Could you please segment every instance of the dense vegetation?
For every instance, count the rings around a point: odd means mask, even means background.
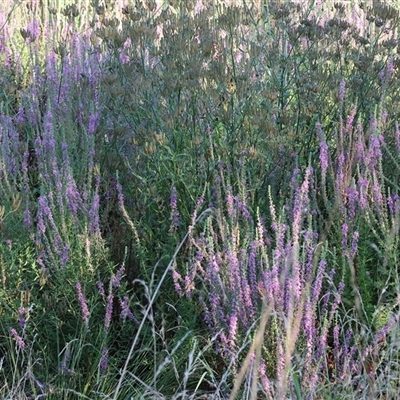
[[[271,1],[265,3],[179,0],[161,1],[103,1],[4,0],[0,8],[0,397],[4,399],[361,399],[396,399],[400,390],[400,282],[399,277],[400,179],[400,49],[398,9],[387,2]]]

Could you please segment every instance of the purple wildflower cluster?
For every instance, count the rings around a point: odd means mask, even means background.
[[[114,31],[114,19],[108,17],[112,7],[93,7],[93,18],[79,17],[80,30],[74,28],[72,8],[66,8],[65,22],[55,26],[58,10],[49,10],[49,22],[36,20],[42,2],[31,0],[27,6],[32,17],[19,32],[30,57],[13,54],[14,46],[7,46],[14,33],[7,14],[0,11],[0,51],[6,77],[9,71],[15,88],[6,86],[1,94],[0,135],[0,192],[2,201],[8,201],[6,215],[20,219],[37,251],[40,295],[61,282],[77,282],[75,288],[86,337],[94,332],[95,310],[100,309],[99,373],[108,372],[113,318],[118,313],[124,327],[139,323],[123,282],[124,266],[112,274],[106,288],[101,279],[105,251],[101,228],[101,203],[117,198],[123,218],[131,227],[137,247],[141,245],[143,224],[138,230],[125,209],[122,186],[115,177],[108,177],[111,189],[102,194],[104,170],[109,160],[99,150],[109,149],[124,155],[130,139],[138,151],[135,157],[123,157],[133,178],[138,177],[129,161],[144,167],[141,146],[151,130],[151,123],[135,120],[152,119],[144,109],[148,104],[158,115],[156,122],[173,133],[182,121],[192,119],[195,136],[208,132],[210,145],[209,154],[199,156],[201,174],[215,162],[217,169],[212,192],[212,215],[203,222],[203,232],[197,235],[198,215],[205,199],[200,196],[189,224],[187,259],[176,257],[172,273],[175,290],[188,301],[199,298],[203,308],[204,320],[212,335],[218,335],[216,350],[223,356],[236,357],[244,337],[255,328],[263,304],[271,304],[272,312],[265,334],[265,350],[258,370],[264,390],[273,398],[271,359],[277,380],[287,377],[294,349],[304,356],[295,367],[304,367],[301,385],[311,391],[317,387],[317,378],[331,354],[335,364],[332,374],[337,381],[361,374],[360,362],[374,357],[382,349],[392,327],[399,322],[394,314],[359,356],[355,331],[338,323],[344,285],[333,268],[327,242],[317,229],[315,200],[318,187],[323,193],[324,206],[340,234],[337,251],[353,269],[362,240],[361,219],[387,248],[383,258],[386,269],[389,251],[398,254],[393,239],[398,233],[400,206],[398,182],[386,183],[383,159],[388,151],[400,152],[400,130],[384,100],[373,114],[366,110],[362,100],[348,109],[357,80],[342,75],[352,71],[375,69],[369,93],[378,85],[382,100],[398,74],[397,31],[391,40],[379,44],[384,50],[384,61],[346,55],[346,68],[331,74],[332,62],[324,71],[314,64],[318,40],[339,31],[341,37],[334,46],[341,61],[348,41],[359,43],[371,37],[368,24],[362,24],[368,12],[375,13],[370,21],[385,37],[395,14],[389,6],[374,3],[372,8],[358,4],[351,10],[352,27],[346,20],[346,7],[339,3],[326,11],[323,1],[316,1],[314,9],[305,12],[302,0],[294,0],[302,14],[290,16],[291,4],[271,4],[271,25],[260,30],[249,21],[242,25],[246,37],[233,40],[227,28],[237,8],[226,7],[218,22],[223,24],[207,38],[207,20],[200,24],[207,2],[197,0],[193,5],[195,27],[188,47],[183,45],[189,57],[177,63],[185,69],[183,82],[168,82],[174,57],[160,56],[165,42],[175,42],[173,16],[168,10],[152,10],[153,1],[146,3],[146,26],[136,18],[141,16],[118,1],[115,8],[124,9],[120,26]],[[247,164],[241,159],[235,169],[220,159],[231,153],[235,157],[242,127],[251,139],[252,151],[240,149],[256,162],[261,159],[258,145],[270,140],[257,134],[278,127],[288,133],[294,113],[298,131],[317,115],[322,119],[315,126],[319,141],[319,165],[295,168],[290,183],[291,196],[280,213],[271,198],[268,217],[262,217],[248,203],[253,190],[246,187]],[[215,99],[203,99],[181,85],[208,85],[207,94],[220,91],[226,82],[218,82],[219,61],[227,64],[224,48],[234,43],[228,62],[234,62],[235,89],[229,87],[219,108],[218,125],[222,125],[231,110],[235,116],[220,136],[206,125]],[[27,355],[30,308],[14,306],[15,328],[9,329],[9,340]],[[278,91],[274,81],[265,86],[264,76],[282,72],[266,58],[274,47],[294,68],[285,69]],[[170,189],[170,233],[176,234],[183,221],[178,208],[182,201],[174,185]],[[328,102],[338,101],[338,121],[314,110],[313,98],[324,98],[318,94],[329,94]],[[255,84],[267,107],[242,107],[241,98],[253,101],[243,86]],[[313,86],[327,72],[334,78],[333,92]],[[71,350],[66,345],[60,371],[70,376]],[[142,41],[136,46],[135,29],[158,43],[157,51]],[[101,308],[94,307],[89,288],[96,281]],[[136,131],[132,139],[114,129],[124,123]],[[191,50],[207,53],[199,71]],[[4,240],[10,253],[18,250],[18,241],[14,238]],[[179,104],[172,107],[174,114],[166,113],[179,85]],[[126,87],[145,88],[145,92],[131,96]],[[268,37],[264,50],[257,46],[258,36]],[[152,84],[150,72],[163,79],[162,85]],[[278,154],[285,154],[285,144],[278,138]],[[152,27],[159,11],[164,22]],[[393,123],[397,129],[392,138],[387,132]],[[293,107],[304,96],[306,107]],[[301,93],[300,78],[307,83],[307,90]],[[364,112],[373,117],[362,126]],[[150,91],[151,86],[162,88],[153,96]],[[129,109],[117,109],[121,103],[129,103]],[[268,175],[279,184],[278,173]],[[28,288],[36,296],[36,282]],[[263,115],[263,109],[273,110],[271,115]],[[321,172],[321,186],[316,173],[319,167]],[[63,312],[51,305],[50,312]],[[282,34],[281,25],[291,28]],[[191,111],[184,107],[189,98]],[[313,66],[308,70],[309,55]],[[276,32],[276,42],[269,40]],[[303,111],[308,121],[301,121]],[[132,116],[136,107],[141,113]],[[115,214],[109,218],[118,223]]]
[[[180,214],[178,210],[178,203],[177,190],[175,186],[172,186],[171,190],[170,199],[170,204],[171,214],[170,218],[171,222],[170,231],[171,232],[177,231],[176,230],[179,225],[180,218]]]
[[[25,342],[23,339],[14,328],[11,328],[9,332],[12,339],[15,340],[17,348],[22,351],[25,350],[26,344],[25,346]]]
[[[93,188],[82,181],[81,171],[93,169],[93,161],[95,140],[93,133],[99,122],[98,97],[96,93],[98,78],[97,65],[87,51],[86,45],[76,33],[72,34],[71,48],[68,52],[59,48],[50,50],[48,54],[41,55],[44,59],[42,65],[32,65],[28,91],[22,93],[15,115],[11,116],[1,113],[0,118],[0,182],[9,182],[9,188],[13,193],[23,193],[23,220],[29,236],[35,235],[36,245],[41,249],[38,262],[51,269],[67,266],[75,246],[74,241],[78,234],[88,237],[92,247],[96,245],[100,234],[99,221],[99,205],[98,182]],[[88,131],[90,135],[82,142],[77,141],[76,132],[65,124],[68,116],[74,114],[76,108],[69,100],[75,96],[79,87],[71,82],[78,82],[83,72],[91,77],[89,89],[94,94],[92,103],[85,104],[91,106],[93,113],[80,111],[76,115],[79,128]],[[32,61],[38,57],[38,48],[32,45],[41,38],[52,42],[47,29],[41,29],[38,19],[33,19],[19,31],[32,53]],[[79,110],[83,110],[86,96],[81,96]],[[78,166],[70,160],[79,157],[82,164]],[[33,197],[40,193],[39,199]],[[60,75],[60,64],[63,70]],[[15,67],[10,65],[10,70]]]
[[[139,323],[138,321],[132,312],[129,306],[129,297],[125,295],[120,301],[121,309],[121,317],[124,321],[127,319],[132,320],[137,326]]]
[[[94,190],[89,192],[85,189],[79,190],[76,180],[72,176],[67,144],[62,142],[62,163],[58,162],[54,146],[55,141],[51,133],[48,143],[54,143],[51,147],[53,154],[46,146],[43,140],[39,138],[36,141],[36,153],[39,159],[39,176],[47,181],[48,189],[39,197],[38,202],[36,242],[43,250],[39,256],[47,264],[54,268],[60,267],[65,268],[69,260],[69,253],[74,244],[74,238],[70,236],[70,228],[72,224],[75,228],[75,235],[83,235],[89,239],[92,247],[97,245],[100,236],[99,217],[99,203],[98,184]],[[29,214],[28,212],[26,225],[31,225]]]
[[[264,301],[272,304],[275,324],[275,344],[278,351],[275,374],[279,375],[286,367],[285,354],[289,341],[301,343],[306,350],[306,364],[309,377],[319,373],[319,367],[328,347],[327,338],[329,329],[334,323],[333,319],[338,307],[343,287],[339,288],[336,297],[325,299],[325,307],[322,311],[323,323],[318,324],[319,316],[318,305],[321,300],[322,287],[326,277],[327,260],[322,259],[315,270],[315,249],[318,243],[318,235],[312,229],[308,220],[311,206],[310,195],[313,185],[313,171],[310,167],[305,172],[303,181],[295,192],[292,209],[285,218],[293,223],[291,227],[276,215],[275,206],[271,203],[271,225],[269,229],[260,217],[256,220],[249,219],[249,214],[242,210],[248,206],[239,206],[237,197],[233,195],[232,189],[228,184],[224,202],[215,214],[219,216],[218,221],[211,217],[207,220],[205,231],[192,241],[193,256],[184,276],[174,267],[172,274],[177,292],[193,298],[199,277],[206,288],[200,291],[199,298],[203,305],[205,322],[212,334],[220,334],[216,349],[222,356],[231,357],[235,355],[246,332],[253,328]],[[292,324],[291,337],[286,337],[287,324]],[[270,384],[266,372],[263,376],[264,387]],[[265,362],[260,368],[265,370]]]
[[[96,285],[98,290],[99,295],[105,300],[104,328],[106,335],[110,329],[113,312],[115,312],[114,305],[115,299],[119,301],[121,309],[120,314],[120,318],[125,322],[126,319],[131,320],[136,324],[138,324],[137,320],[130,308],[129,301],[129,297],[126,295],[124,295],[118,300],[118,292],[121,289],[122,279],[125,273],[125,267],[121,266],[116,273],[111,275],[108,293],[107,295],[106,292],[103,281],[98,281]]]

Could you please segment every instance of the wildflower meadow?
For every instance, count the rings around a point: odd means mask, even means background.
[[[0,8],[0,396],[4,400],[52,399],[129,400],[134,399],[245,400],[400,399],[400,3],[396,1],[244,0],[2,0]]]

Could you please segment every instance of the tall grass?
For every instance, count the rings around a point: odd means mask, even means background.
[[[0,396],[5,399],[134,399],[141,398],[180,399],[396,399],[399,389],[399,318],[400,286],[398,270],[400,214],[399,179],[399,13],[396,4],[375,2],[236,2],[177,1],[55,2],[5,0],[0,6],[0,330]]]

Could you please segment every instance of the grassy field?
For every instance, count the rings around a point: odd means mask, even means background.
[[[399,12],[396,4],[367,0],[363,2],[279,1],[266,3],[202,1],[96,1],[4,0],[0,7],[0,398],[5,400],[62,399],[250,399],[386,399],[400,398],[400,281],[399,277],[400,181],[400,63]]]

